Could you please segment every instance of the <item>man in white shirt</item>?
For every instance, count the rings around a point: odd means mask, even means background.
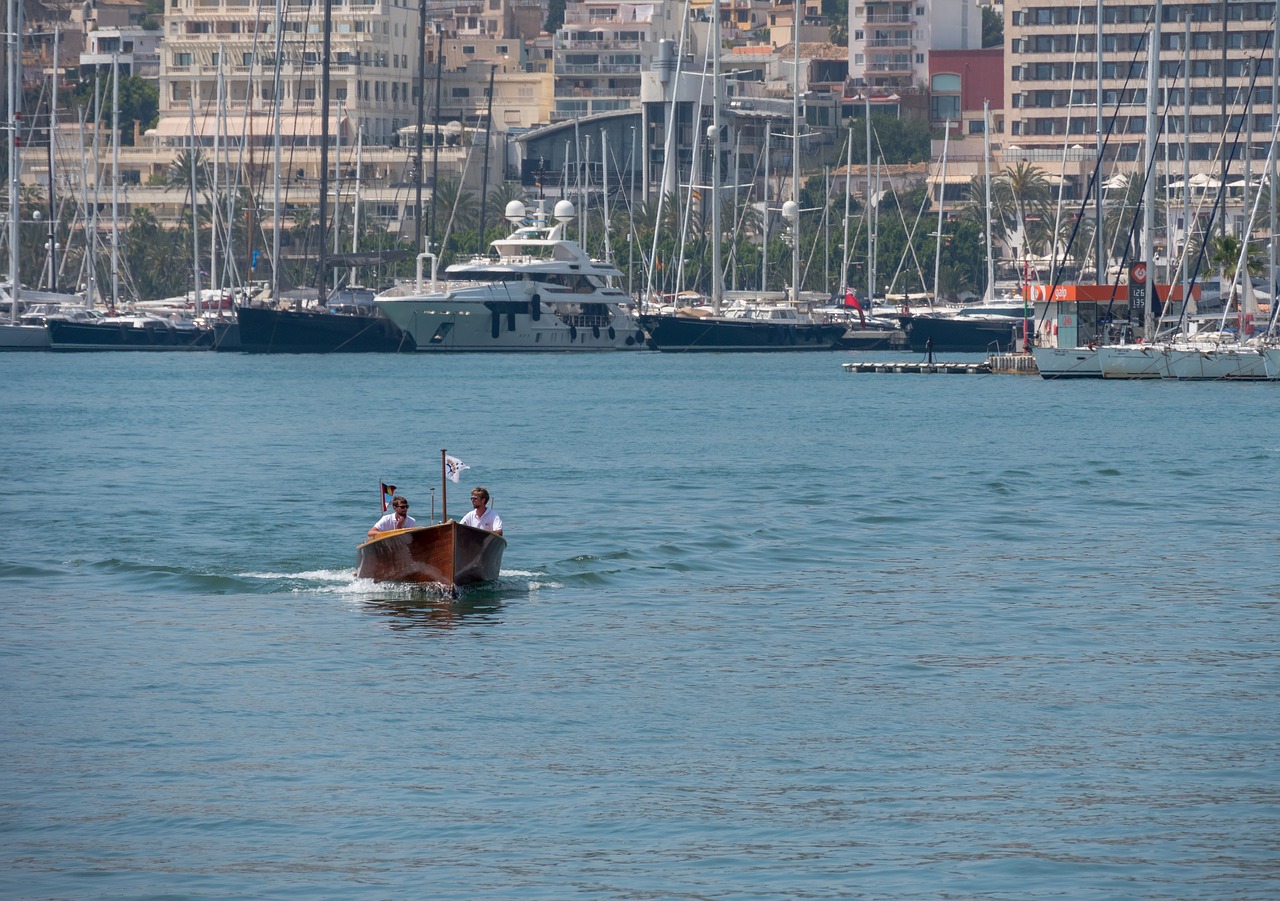
[[[490,497],[486,488],[478,486],[471,491],[471,501],[474,509],[463,517],[460,524],[490,531],[500,535],[503,534],[502,521],[495,511],[486,509]]]
[[[391,503],[392,511],[386,514],[368,530],[367,536],[371,539],[377,536],[380,532],[401,529],[413,528],[417,525],[413,517],[408,516],[408,501],[400,495],[395,495]]]

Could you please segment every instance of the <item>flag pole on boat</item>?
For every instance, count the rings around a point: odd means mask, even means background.
[[[441,508],[442,510],[441,522],[447,521],[447,500],[446,449],[441,449],[441,488],[442,496],[441,500],[442,504]]]

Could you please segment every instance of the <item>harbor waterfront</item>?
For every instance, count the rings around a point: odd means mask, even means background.
[[[906,899],[936,898],[1247,899],[1274,897],[1280,854],[1277,586],[1280,396],[1272,384],[851,376],[841,363],[903,357],[881,354],[332,355],[160,354],[0,354],[5,431],[0,494],[0,761],[0,894],[7,898]],[[438,452],[445,447],[471,467],[447,491],[450,516],[462,515],[470,486],[487,486],[508,540],[498,583],[459,590],[459,599],[353,577],[356,546],[380,514],[379,481],[393,483],[423,521],[442,505]]]

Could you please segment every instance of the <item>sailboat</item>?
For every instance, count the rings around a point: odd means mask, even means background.
[[[355,267],[405,259],[410,255],[405,251],[390,251],[363,255],[354,253],[344,257],[326,253],[326,236],[329,171],[328,159],[330,128],[329,92],[331,64],[332,4],[324,4],[323,26],[319,216],[320,230],[318,276],[318,298],[311,307],[281,305],[279,281],[281,229],[279,187],[280,149],[279,111],[276,116],[275,152],[275,190],[271,306],[242,304],[236,308],[240,349],[249,353],[354,353],[414,351],[414,342],[372,305],[373,291],[326,292],[330,265]],[[277,46],[276,59],[280,59],[281,20],[277,12]],[[419,97],[423,88],[423,71],[419,63],[418,82]],[[426,3],[420,6],[420,17],[426,15]],[[422,129],[420,103],[418,129]],[[417,204],[417,215],[421,218],[421,203]]]
[[[799,305],[799,205],[795,198],[798,194],[799,148],[799,13],[792,24],[796,67],[793,106],[793,199],[783,204],[783,216],[792,223],[793,273],[790,305],[742,306],[733,316],[724,309],[724,276],[721,258],[721,169],[722,157],[720,44],[721,40],[720,0],[713,0],[709,39],[712,67],[712,123],[706,134],[711,145],[711,313],[701,309],[677,309],[674,313],[641,314],[640,321],[649,334],[649,346],[664,352],[762,352],[832,350],[845,332],[845,325],[802,316]]]
[[[0,287],[0,299],[8,303],[9,321],[0,323],[0,351],[36,351],[49,349],[49,336],[46,327],[21,323],[21,288],[19,258],[19,162],[17,132],[20,120],[18,112],[21,56],[18,0],[8,0],[8,45],[7,49],[8,69],[7,75],[9,121],[7,125],[7,143],[9,170],[8,213],[9,285]]]

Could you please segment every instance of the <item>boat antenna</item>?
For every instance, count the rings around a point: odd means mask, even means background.
[[[441,448],[441,453],[441,508],[442,512],[440,521],[443,522],[447,521],[447,478],[446,473],[447,469],[446,462],[446,449]]]

